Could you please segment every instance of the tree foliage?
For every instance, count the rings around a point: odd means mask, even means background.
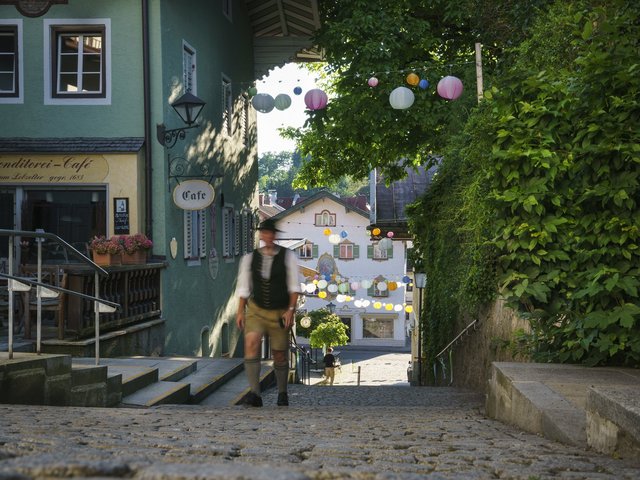
[[[320,348],[324,347],[346,345],[348,341],[347,331],[348,327],[340,319],[336,314],[330,314],[325,317],[325,321],[317,326],[310,334],[310,346],[314,348]]]

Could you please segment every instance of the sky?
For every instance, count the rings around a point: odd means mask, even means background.
[[[258,138],[258,156],[267,152],[294,151],[295,143],[290,140],[282,139],[277,131],[278,128],[291,126],[300,128],[306,120],[304,98],[305,93],[310,89],[318,87],[313,76],[302,66],[290,62],[283,67],[271,70],[269,74],[260,81],[256,82],[258,93],[267,93],[274,97],[282,92],[291,96],[292,104],[288,109],[282,111],[275,109],[268,113],[257,112]],[[301,95],[295,95],[293,91],[296,86],[303,88]]]

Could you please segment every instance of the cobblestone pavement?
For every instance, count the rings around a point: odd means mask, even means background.
[[[203,406],[168,406],[149,409],[98,409],[0,405],[0,479],[41,478],[90,478],[123,477],[138,479],[312,479],[316,480],[339,479],[444,478],[467,479],[557,478],[568,479],[637,479],[640,475],[640,465],[552,442],[488,419],[482,413],[482,397],[474,393],[448,388],[421,388],[393,385],[371,386],[316,386],[290,385],[290,407],[276,407],[276,392],[264,392],[264,408],[233,407],[214,409]]]

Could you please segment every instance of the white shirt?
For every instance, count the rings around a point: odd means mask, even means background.
[[[240,262],[238,279],[236,291],[237,296],[246,299],[250,297],[253,290],[251,268],[253,256],[253,251],[243,256]],[[287,289],[289,293],[300,293],[300,284],[298,280],[298,267],[296,257],[293,251],[289,249],[285,249],[285,262],[287,282]],[[274,256],[263,255],[261,277],[268,280],[270,277]],[[279,253],[280,247],[276,247],[276,254]]]

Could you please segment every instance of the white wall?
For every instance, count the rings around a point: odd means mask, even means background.
[[[339,234],[343,231],[347,233],[345,240],[352,242],[360,247],[359,258],[351,260],[344,260],[334,257],[338,275],[360,283],[366,279],[372,281],[380,275],[391,281],[401,284],[405,273],[405,242],[393,241],[393,257],[385,260],[376,260],[367,258],[367,246],[372,244],[370,237],[366,234],[366,227],[370,225],[368,216],[357,213],[328,197],[324,197],[302,208],[294,206],[278,222],[278,228],[284,231],[277,235],[279,239],[305,238],[318,246],[318,257],[311,259],[299,258],[298,264],[318,270],[318,261],[325,253],[333,258],[334,248],[324,230],[329,227],[333,233]],[[374,308],[373,303],[400,305],[405,303],[405,288],[403,284],[394,291],[389,291],[388,297],[369,297],[367,289],[359,287],[351,302],[339,303],[332,293],[325,299],[307,295],[305,307],[308,311],[326,307],[329,301],[337,305],[335,313],[342,317],[351,317],[351,345],[405,346],[406,332],[404,305],[400,312]],[[363,338],[363,322],[364,318],[393,319],[393,338]],[[326,210],[336,215],[336,227],[315,226],[315,214]],[[359,299],[369,300],[371,304],[366,308],[357,308],[353,301]]]

